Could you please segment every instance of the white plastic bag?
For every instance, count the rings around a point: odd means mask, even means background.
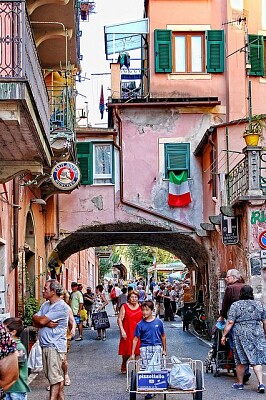
[[[155,351],[155,352],[152,357],[147,366],[146,370],[151,372],[152,371],[161,371],[161,356],[159,352]]]
[[[169,379],[169,386],[172,388],[183,390],[190,390],[195,389],[195,377],[192,369],[189,364],[185,363],[181,363],[180,361],[175,359],[174,362],[173,366],[170,372]]]
[[[37,340],[32,347],[29,355],[28,362],[28,368],[30,368],[33,370],[42,370],[43,366],[42,361],[42,351],[39,342],[39,340]]]

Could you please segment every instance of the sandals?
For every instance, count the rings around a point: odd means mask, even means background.
[[[102,338],[103,337],[99,336],[98,335],[97,340],[102,340]]]

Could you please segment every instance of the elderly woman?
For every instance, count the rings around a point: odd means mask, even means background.
[[[228,314],[226,325],[224,330],[224,334],[221,339],[222,346],[224,345],[226,340],[226,336],[234,325],[233,345],[233,349],[236,366],[236,369],[238,381],[232,385],[232,388],[241,390],[244,389],[243,379],[245,371],[245,366],[248,364],[252,365],[259,384],[257,389],[258,393],[265,393],[265,387],[262,380],[263,374],[261,365],[266,363],[266,358],[264,353],[265,345],[266,321],[266,311],[259,301],[254,300],[253,291],[252,287],[248,285],[244,285],[240,292],[240,299],[231,305]]]
[[[118,354],[122,356],[121,373],[124,374],[126,373],[126,363],[130,356],[131,356],[134,333],[137,324],[142,318],[142,313],[141,309],[139,305],[139,291],[133,290],[128,293],[127,302],[121,306],[117,322],[120,330],[120,338],[119,349]],[[139,348],[140,342],[136,347],[135,356],[140,354]]]

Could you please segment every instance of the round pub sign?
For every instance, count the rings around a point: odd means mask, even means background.
[[[259,244],[262,249],[266,249],[266,231],[262,231],[259,236]]]
[[[68,191],[73,189],[79,184],[80,180],[80,171],[78,167],[74,163],[70,162],[58,162],[53,168],[51,174],[51,179],[54,186],[62,190]]]

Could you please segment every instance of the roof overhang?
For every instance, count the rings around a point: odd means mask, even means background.
[[[119,24],[109,25],[104,27],[105,43],[105,49],[106,59],[108,59],[108,56],[114,54],[119,54],[120,52],[133,50],[138,49],[142,47],[142,35],[148,34],[149,30],[149,21],[148,17],[143,19]]]

